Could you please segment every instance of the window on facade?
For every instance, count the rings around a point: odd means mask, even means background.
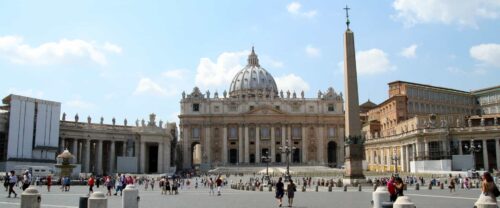
[[[192,138],[199,139],[200,137],[200,129],[198,128],[192,128]]]
[[[281,139],[281,129],[279,128],[275,128],[274,133],[275,135],[275,139]]]
[[[334,104],[328,104],[328,110],[329,112],[333,112],[335,109],[334,108]]]
[[[295,112],[299,112],[300,110],[300,106],[296,105],[292,106],[292,111]]]
[[[237,135],[238,131],[237,133],[237,127],[230,127],[229,132],[229,138],[232,139],[237,139],[238,136]]]
[[[276,110],[280,110],[280,106],[278,105],[276,105],[275,108]]]
[[[193,105],[192,103],[192,108],[193,112],[199,112],[200,104],[196,103],[194,103]]]
[[[214,106],[214,112],[219,112],[220,110],[220,106]]]
[[[249,106],[249,110],[253,110],[254,108],[254,106]]]
[[[214,136],[215,138],[219,138],[219,128],[215,128],[214,131]]]
[[[252,128],[249,128],[248,132],[250,140],[251,139],[255,139],[256,134],[256,130],[253,126]]]
[[[314,106],[309,106],[309,112],[314,112]]]
[[[434,160],[441,159],[441,142],[435,141],[433,142],[429,142],[429,159]]]
[[[302,137],[302,132],[300,127],[292,127],[292,139],[301,139]]]
[[[335,136],[335,128],[333,127],[329,127],[328,130],[328,138],[334,138]]]
[[[263,139],[270,139],[270,129],[267,127],[261,127],[260,130],[260,138]]]
[[[237,111],[237,105],[233,105],[229,106],[229,111],[233,112]]]

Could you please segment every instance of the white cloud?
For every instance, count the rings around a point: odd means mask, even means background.
[[[296,2],[293,2],[289,4],[288,3],[287,8],[286,6],[288,12],[294,15],[299,16],[310,18],[312,18],[316,16],[317,12],[316,10],[312,10],[303,12],[301,10],[302,5],[300,3]]]
[[[417,44],[413,44],[408,47],[403,49],[400,53],[401,56],[408,58],[415,58],[416,56],[416,50],[418,47],[418,45]]]
[[[43,99],[44,95],[45,94],[41,91],[37,91],[32,89],[24,89],[10,88],[7,90],[7,94],[13,94],[18,95],[35,98],[39,99]]]
[[[496,0],[394,0],[393,6],[397,13],[393,18],[403,21],[407,27],[420,23],[433,23],[456,24],[462,26],[473,27],[477,27],[477,23],[479,19],[497,19],[500,14],[500,1]]]
[[[293,74],[290,74],[275,78],[275,80],[277,84],[278,90],[285,92],[287,92],[287,91],[300,93],[302,90],[306,92],[310,90],[309,84],[300,77],[292,73]]]
[[[153,95],[160,96],[164,96],[168,95],[167,90],[160,86],[159,84],[148,78],[141,78],[133,94],[136,95],[148,94]]]
[[[360,51],[356,52],[356,57],[357,75],[371,75],[384,73],[389,71],[393,71],[397,68],[391,64],[386,53],[380,49],[375,48],[370,50]],[[344,61],[338,63],[339,71],[344,71]]]
[[[500,44],[488,43],[490,44],[482,44],[471,47],[470,51],[469,52],[471,56],[472,57],[477,60],[485,64],[490,65],[497,67],[500,67]]]
[[[47,42],[35,47],[32,46],[25,43],[22,37],[16,36],[0,36],[0,57],[3,57],[12,62],[18,64],[22,64],[45,65],[52,64],[69,63],[81,61],[90,61],[102,65],[106,65],[107,63],[106,53],[121,53],[122,49],[118,46],[110,43],[105,43],[103,47],[95,43],[77,39],[72,40],[62,39],[57,42]]]
[[[317,57],[321,55],[321,52],[319,48],[316,48],[311,45],[307,45],[305,49],[306,54],[310,57]]]
[[[162,76],[167,78],[176,79],[184,79],[186,75],[187,71],[188,70],[180,69],[175,69],[173,70],[169,70],[162,73]]]
[[[103,48],[108,51],[111,52],[119,54],[122,52],[122,48],[117,45],[107,42],[105,43]]]
[[[71,108],[82,109],[90,109],[95,107],[95,105],[94,104],[90,102],[84,101],[78,98],[78,99],[68,101],[62,104]]]
[[[210,88],[227,87],[230,83],[237,72],[243,68],[242,63],[248,55],[250,51],[241,51],[239,52],[224,52],[218,56],[216,62],[213,61],[209,58],[201,58],[198,66],[195,78],[195,84],[202,88]]]

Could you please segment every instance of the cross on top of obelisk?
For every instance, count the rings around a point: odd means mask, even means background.
[[[349,15],[348,11],[352,8],[347,7],[349,6],[347,4],[345,8],[343,8],[346,12],[346,21],[347,29],[349,29],[350,20],[349,19]]]

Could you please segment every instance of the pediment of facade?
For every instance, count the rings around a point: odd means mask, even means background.
[[[250,115],[270,115],[268,116],[275,115],[285,115],[286,113],[280,110],[275,109],[270,106],[263,106],[259,107],[256,107],[256,108],[245,113],[243,114]]]

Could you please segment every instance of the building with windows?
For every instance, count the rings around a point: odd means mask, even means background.
[[[289,157],[289,161],[296,164],[308,164],[329,165],[333,167],[340,167],[344,160],[344,115],[342,94],[336,93],[332,87],[324,92],[319,91],[317,98],[305,98],[304,92],[284,92],[278,89],[274,79],[268,71],[260,66],[258,58],[253,48],[248,58],[247,65],[235,75],[229,87],[229,92],[224,91],[221,97],[216,91],[212,96],[209,90],[204,93],[196,86],[190,94],[183,93],[180,103],[181,109],[179,117],[180,121],[180,142],[183,152],[183,168],[187,169],[199,167],[205,170],[214,166],[245,165],[257,165],[263,162],[263,157],[268,156],[271,163],[282,163],[286,161],[285,154],[280,151],[280,147],[287,145],[295,147]]]
[[[500,115],[496,110],[500,101],[500,86],[470,92],[409,82],[398,81],[389,83],[389,98],[374,108],[368,111],[368,121],[363,127],[363,133],[366,139],[365,152],[368,169],[374,171],[395,171],[397,165],[399,171],[416,172],[462,170],[474,168],[487,170],[498,169],[500,165],[500,126],[498,122]],[[471,152],[471,146],[481,147],[475,151]]]

